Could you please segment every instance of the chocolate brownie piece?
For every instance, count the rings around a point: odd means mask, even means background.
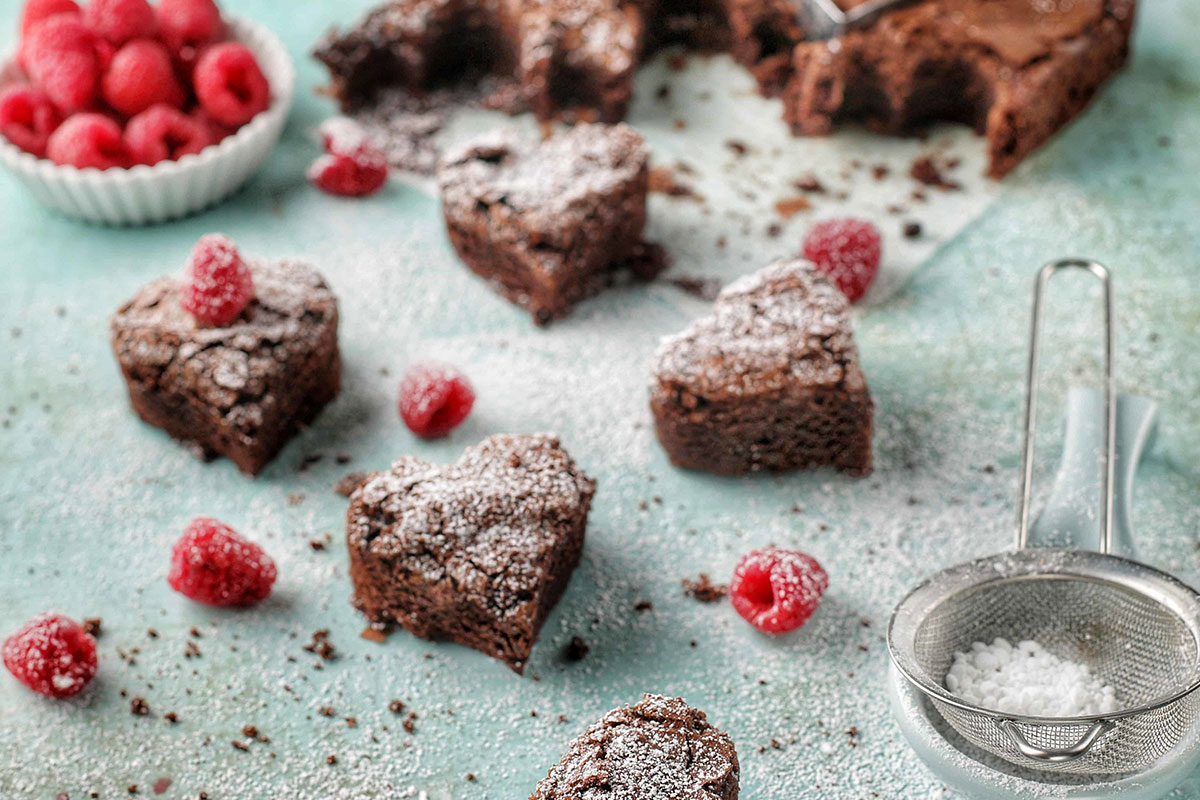
[[[1101,84],[1125,63],[1136,0],[1065,0],[1049,3],[1033,0],[926,0],[881,16],[872,26],[826,42],[805,42],[794,48],[793,75],[784,93],[785,117],[797,134],[825,134],[843,120],[857,120],[885,133],[909,132],[935,119],[966,123],[988,138],[989,175],[1002,177],[1085,108]]]
[[[412,457],[403,458],[386,471],[373,474],[352,493],[347,516],[347,537],[355,605],[374,623],[396,623],[425,639],[446,639],[477,649],[522,672],[543,622],[564,591],[582,552],[587,517],[596,484],[578,468],[553,435],[495,435],[467,451],[453,464],[438,467]]]
[[[651,405],[660,441],[674,464],[681,467],[728,474],[822,466],[831,466],[854,475],[866,475],[871,469],[872,402],[851,333],[847,300],[833,284],[803,260],[781,260],[726,287],[717,298],[712,315],[698,320],[680,334],[664,339],[659,349],[651,387]]]
[[[739,793],[739,765],[734,743],[728,735],[709,724],[704,713],[688,706],[684,700],[647,694],[636,705],[612,710],[571,743],[562,759],[537,786],[529,800],[579,800],[583,798],[622,800],[736,800]]]
[[[393,0],[374,9],[348,32],[331,31],[316,48],[315,56],[329,68],[332,80],[330,91],[349,112],[369,104],[382,90],[398,86],[417,94],[487,74],[517,85],[518,104],[504,103],[510,111],[529,109],[542,119],[560,118],[612,122],[622,119],[631,99],[635,69],[650,50],[677,41],[708,50],[731,50],[739,60],[754,68],[760,61],[771,60],[763,75],[764,84],[778,86],[781,59],[803,35],[786,0]]]
[[[165,277],[143,288],[111,318],[111,343],[128,386],[132,406],[142,419],[192,447],[204,459],[224,455],[246,474],[256,475],[300,428],[339,393],[340,359],[337,338],[338,312],[336,299],[322,277],[308,266],[290,261],[248,261],[257,294],[237,320],[227,327],[201,328],[180,306],[178,280]]]
[[[510,131],[492,132],[473,141],[443,158],[438,174],[449,237],[463,261],[505,297],[532,313],[539,325],[567,314],[576,302],[599,291],[607,282],[613,269],[637,250],[646,216],[647,152],[642,137],[627,125],[582,124],[541,142]]]

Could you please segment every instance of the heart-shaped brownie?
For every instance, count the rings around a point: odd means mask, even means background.
[[[538,785],[530,800],[574,800],[578,798],[643,798],[647,800],[736,800],[739,792],[739,765],[734,743],[728,735],[711,725],[703,712],[689,706],[683,699],[646,695],[636,705],[612,710],[571,743],[563,758]]]
[[[781,260],[726,287],[718,296],[712,314],[693,323],[682,333],[664,339],[657,354],[650,399],[660,441],[675,465],[727,474],[828,465],[859,476],[871,470],[872,402],[850,328],[848,303],[839,290],[805,260]]]
[[[368,478],[352,493],[347,518],[347,537],[355,605],[375,623],[397,623],[421,638],[450,640],[472,647],[501,660],[521,674],[543,622],[561,596],[580,557],[595,482],[581,471],[552,435],[496,435],[469,449],[455,463],[441,467],[408,456]]]

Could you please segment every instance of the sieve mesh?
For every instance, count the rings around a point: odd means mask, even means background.
[[[968,650],[974,641],[1034,639],[1058,656],[1089,665],[1093,673],[1114,688],[1122,709],[1133,710],[1182,692],[1200,678],[1200,647],[1192,627],[1173,609],[1145,593],[1123,585],[1091,577],[1056,574],[1030,574],[971,587],[945,597],[925,614],[913,632],[912,655],[926,681],[940,686],[956,652]],[[1051,770],[1084,773],[1121,773],[1143,769],[1171,749],[1196,720],[1198,709],[1197,692],[1189,692],[1167,704],[1135,713],[1123,711],[1107,716],[1114,725],[1079,759],[1053,763],[1027,759],[997,723],[997,715],[960,708],[931,694],[937,709],[962,736],[989,752],[1015,762]],[[1066,749],[1078,742],[1092,725],[1091,720],[1047,724],[1016,717],[1015,724],[1030,744],[1045,749]]]

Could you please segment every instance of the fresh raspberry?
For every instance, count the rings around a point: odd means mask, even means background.
[[[180,302],[184,310],[192,314],[200,324],[210,326],[226,326],[236,319],[253,297],[254,291],[252,276],[234,243],[223,234],[207,234],[195,244],[185,271],[180,292]]]
[[[399,407],[400,414],[407,427],[419,436],[426,438],[438,438],[448,434],[466,419],[473,407],[475,396],[473,389],[465,375],[452,366],[434,363],[424,363],[411,366],[406,373],[400,386]]]
[[[157,25],[155,12],[146,0],[90,0],[83,10],[83,20],[95,34],[114,45],[120,45],[134,39],[155,36]]]
[[[126,146],[133,163],[152,165],[165,160],[177,160],[185,155],[198,153],[207,146],[214,143],[214,138],[204,123],[171,106],[159,104],[151,107],[132,118],[126,126],[125,135]]]
[[[265,599],[269,595],[277,574],[275,563],[259,546],[247,540],[228,526],[212,518],[200,517],[192,521],[172,550],[168,583],[174,590],[197,602],[218,606],[250,605]]]
[[[875,226],[868,221],[850,218],[821,221],[811,228],[804,241],[803,255],[831,278],[842,291],[851,303],[857,302],[865,293],[877,274],[881,256],[881,237]]]
[[[51,17],[63,14],[79,15],[81,10],[77,3],[72,0],[28,0],[23,9],[20,21],[20,32],[22,36],[28,35],[37,24]]]
[[[95,676],[98,664],[96,642],[77,622],[56,613],[43,613],[35,617],[5,641],[0,649],[5,666],[14,677],[34,692],[53,698],[68,698],[81,692]]]
[[[46,95],[39,89],[26,85],[15,85],[0,93],[0,133],[17,147],[38,157],[44,157],[49,137],[62,121],[62,117]]]
[[[35,26],[52,17],[62,15],[80,16],[81,10],[74,0],[30,0],[24,7],[20,21],[20,39],[17,52],[17,62],[28,72],[26,53],[28,42],[31,32]]]
[[[157,6],[158,27],[160,39],[175,51],[215,41],[223,35],[224,27],[218,7],[212,0],[160,0]]]
[[[325,192],[336,195],[354,197],[370,195],[376,192],[384,186],[388,177],[388,163],[386,155],[379,147],[372,143],[358,125],[345,118],[334,118],[321,125],[320,133],[327,155],[320,157],[310,165],[307,174],[310,181]]]
[[[760,632],[771,634],[781,634],[793,631],[804,625],[820,603],[821,597],[829,582],[828,575],[816,560],[801,552],[775,549],[748,552],[736,566],[729,590],[732,603],[737,612]]]
[[[252,52],[238,42],[225,42],[205,50],[197,62],[193,76],[194,87],[200,104],[209,115],[220,123],[232,126],[240,126],[268,108],[270,101],[270,87]]]
[[[108,169],[128,166],[128,156],[124,145],[121,128],[114,120],[99,113],[79,113],[71,116],[57,128],[49,138],[46,150],[47,157],[58,164],[84,168]]]
[[[156,104],[165,104],[178,107],[184,103],[185,93],[176,76],[170,55],[165,46],[156,41],[148,39],[137,39],[122,46],[114,55],[101,83],[103,97],[114,109],[128,116],[133,116]]]
[[[96,38],[76,15],[59,14],[35,25],[30,32],[23,53],[27,70],[35,82],[62,111],[69,112],[86,109],[91,106],[97,95],[99,83],[99,60],[96,50]]]

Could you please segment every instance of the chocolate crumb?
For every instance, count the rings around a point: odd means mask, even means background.
[[[880,181],[887,177],[890,173],[890,169],[888,166],[881,164],[877,164],[872,167],[872,175],[876,181]]]
[[[249,746],[245,743],[238,740],[234,740],[230,743],[234,748],[240,751],[245,752],[249,752]]]
[[[172,712],[166,712],[162,717],[169,723],[174,724],[178,722],[178,716],[176,712],[170,711]]]
[[[823,184],[814,176],[810,174],[797,179],[793,182],[793,186],[800,191],[807,193],[824,193],[826,190]]]
[[[687,184],[677,180],[670,168],[666,167],[653,167],[649,170],[648,191],[652,193],[658,193],[673,197],[699,202],[703,201],[703,197]]]
[[[740,141],[731,139],[726,141],[725,144],[734,154],[740,157],[744,155],[748,152],[749,148],[745,143]]]
[[[305,651],[316,654],[322,659],[326,661],[332,661],[336,656],[336,649],[333,644],[329,641],[329,629],[319,629],[312,634],[312,640],[309,644],[302,646]]]
[[[88,618],[84,618],[81,625],[86,633],[94,637],[100,637],[102,630],[102,620],[98,617],[92,617]]]
[[[916,159],[910,166],[910,176],[920,183],[947,191],[961,189],[961,185],[946,178],[937,164],[933,161],[932,157],[926,156]]]
[[[322,706],[317,709],[318,714],[322,716],[329,717],[333,717],[336,713],[335,709],[331,706]]]
[[[684,594],[701,602],[708,603],[716,602],[728,596],[728,586],[724,584],[714,584],[706,573],[700,573],[697,579],[693,580],[685,578],[681,582]]]
[[[336,754],[330,754],[326,759],[326,764],[331,765],[335,765],[337,762],[337,758]]]
[[[638,613],[649,611],[653,609],[653,605],[651,601],[644,600],[637,603],[634,608],[636,612],[640,612]]]
[[[710,302],[716,299],[723,285],[721,281],[715,279],[685,276],[669,279],[671,284],[696,297]]]
[[[474,773],[467,773],[466,777],[466,781],[473,782],[477,779]]]
[[[912,221],[904,224],[903,231],[903,235],[907,238],[912,239],[920,237],[923,231],[922,226],[919,222]]]
[[[258,730],[256,726],[252,725],[247,725],[242,728],[242,732],[243,736],[253,739],[258,737]]]
[[[590,648],[582,638],[578,636],[573,636],[565,648],[563,655],[566,660],[570,662],[578,662],[584,659],[589,652]]]
[[[405,704],[399,699],[394,699],[388,705],[388,710],[395,714],[399,714],[403,712],[405,708]]]
[[[348,497],[353,493],[355,489],[370,477],[370,473],[363,471],[353,471],[343,476],[335,483],[334,488],[335,492],[341,496]]]
[[[324,537],[310,540],[309,545],[312,550],[318,552],[324,551],[331,542],[331,536],[327,533]]]
[[[793,197],[780,200],[775,204],[775,209],[779,216],[785,220],[790,219],[797,214],[810,209],[811,205],[810,201],[805,197],[801,196]]]
[[[403,729],[408,733],[411,734],[415,732],[415,725],[412,719],[405,719],[402,724]]]
[[[387,628],[374,625],[368,625],[360,634],[360,638],[376,643],[382,643],[386,641],[390,632]]]
[[[131,699],[130,706],[130,713],[136,716],[146,716],[150,714],[150,706],[144,698],[140,697],[135,697]]]

